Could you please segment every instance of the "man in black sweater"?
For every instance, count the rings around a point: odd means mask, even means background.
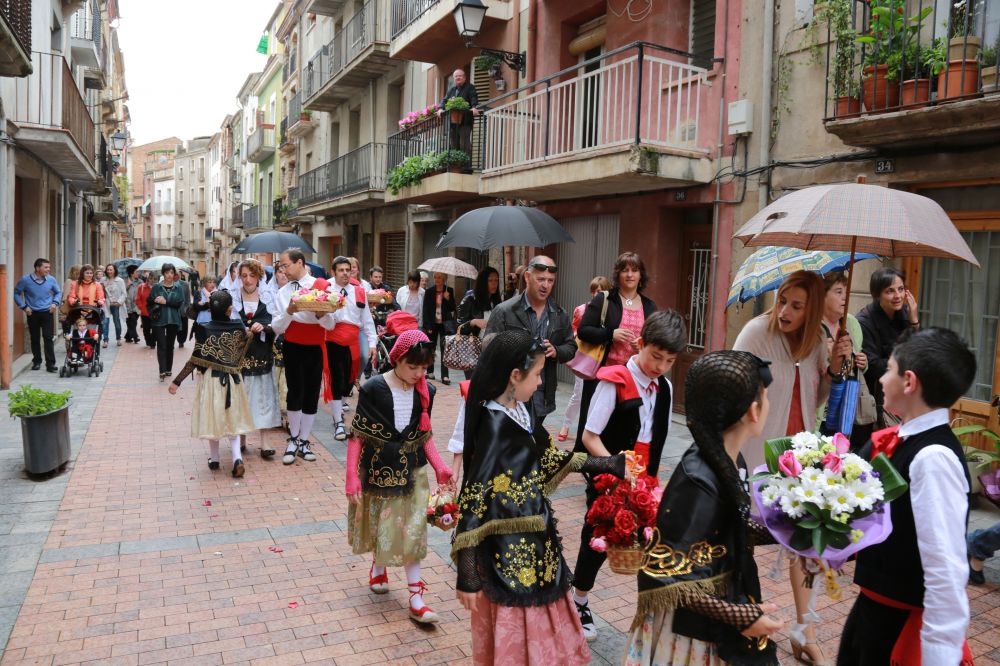
[[[451,122],[449,113],[448,119],[450,148],[460,150],[471,156],[471,135],[475,116],[479,116],[478,99],[475,88],[468,80],[465,71],[457,68],[453,73],[454,84],[449,88],[439,105],[438,115],[442,114],[448,100],[454,97],[460,97],[469,103],[470,110],[463,112],[462,122],[457,124]]]

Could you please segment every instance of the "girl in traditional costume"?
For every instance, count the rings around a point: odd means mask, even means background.
[[[245,470],[240,448],[240,435],[254,430],[254,423],[241,379],[240,370],[249,341],[246,329],[240,321],[231,320],[232,298],[228,292],[219,290],[210,295],[209,306],[212,320],[199,327],[194,350],[190,359],[169,386],[169,392],[175,395],[181,383],[195,370],[199,370],[192,414],[191,436],[209,440],[210,454],[208,465],[211,470],[219,469],[219,454],[220,440],[229,441],[232,449],[233,467],[232,476],[243,477]]]
[[[746,441],[760,434],[768,414],[766,388],[772,379],[767,362],[747,352],[719,351],[701,356],[688,371],[685,388],[688,425],[695,440],[673,473],[660,501],[656,528],[638,577],[639,600],[624,659],[625,665],[715,665],[719,664],[778,665],[775,646],[768,636],[782,627],[781,621],[767,614],[776,610],[775,604],[763,604],[753,550],[754,543],[774,543],[764,528],[749,519],[748,472],[740,450]]]
[[[535,429],[530,399],[539,386],[545,359],[543,350],[527,331],[509,330],[490,337],[471,380],[466,404],[463,460],[466,470],[458,503],[461,511],[451,556],[458,566],[457,597],[472,614],[473,659],[475,664],[589,664],[590,654],[570,593],[571,579],[563,555],[548,496],[570,472],[625,476],[626,454],[597,458],[556,449],[544,429]]]
[[[388,566],[404,566],[410,595],[410,618],[419,623],[437,623],[440,617],[422,600],[427,588],[421,577],[421,561],[427,553],[427,511],[429,487],[424,465],[431,463],[439,485],[447,484],[453,473],[441,460],[432,437],[430,415],[435,391],[425,378],[427,366],[433,363],[434,349],[426,335],[419,330],[409,330],[399,335],[390,353],[393,369],[366,382],[361,388],[351,437],[348,443],[346,493],[350,502],[348,513],[348,536],[354,554],[373,553],[369,584],[370,590],[380,595],[388,592]]]

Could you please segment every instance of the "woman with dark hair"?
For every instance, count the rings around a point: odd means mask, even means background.
[[[175,341],[180,328],[182,307],[184,302],[183,292],[176,282],[177,274],[174,264],[164,263],[161,268],[162,282],[153,285],[147,300],[156,342],[160,381],[171,375]]]
[[[615,264],[612,279],[612,287],[608,294],[607,312],[602,326],[601,317],[605,297],[603,292],[597,293],[587,306],[580,320],[577,332],[579,339],[589,343],[606,345],[605,355],[600,365],[625,365],[630,357],[637,352],[637,342],[645,319],[659,308],[650,298],[642,294],[649,280],[644,263],[639,255],[633,252],[625,252],[620,254]],[[593,379],[584,381],[580,402],[580,413],[586,415],[589,410],[590,401],[598,382]],[[585,417],[578,423],[575,451],[585,451],[582,443]]]
[[[471,614],[474,664],[586,664],[591,657],[570,594],[570,580],[548,496],[571,471],[592,474],[610,473],[622,479],[626,473],[626,454],[601,458],[557,450],[544,430],[533,428],[532,396],[540,385],[545,358],[543,350],[528,331],[510,329],[490,337],[471,380],[465,409],[464,444],[465,474],[458,503],[461,515],[453,542],[452,558],[458,565],[457,598]]]
[[[114,264],[108,263],[104,271],[105,276],[102,282],[106,297],[104,309],[104,320],[102,324],[102,331],[103,347],[108,347],[111,323],[113,320],[117,341],[117,346],[122,346],[122,325],[120,315],[120,309],[125,303],[127,292],[124,280],[119,277],[117,268]]]
[[[433,277],[434,285],[425,290],[423,302],[422,328],[434,344],[439,347],[442,358],[440,362],[441,372],[441,382],[446,385],[450,385],[450,379],[448,375],[448,367],[443,364],[443,356],[446,336],[454,334],[456,329],[455,316],[455,300],[453,288],[447,285],[447,275],[436,271]],[[428,372],[428,378],[434,380],[433,365]]]
[[[81,305],[90,305],[101,309],[101,326],[103,330],[105,319],[103,309],[106,302],[106,296],[102,285],[96,276],[94,267],[88,263],[80,267],[77,280],[70,284],[69,296],[66,300],[70,307]],[[68,333],[71,322],[67,321],[64,330]]]
[[[406,284],[400,287],[396,294],[396,301],[400,309],[413,315],[417,320],[419,327],[422,327],[423,305],[424,289],[420,286],[421,280],[421,275],[420,271],[412,271],[407,275]]]
[[[472,290],[465,295],[458,308],[457,325],[462,328],[463,334],[481,336],[487,325],[491,312],[501,301],[499,289],[500,277],[497,270],[488,266],[479,272]],[[471,379],[473,370],[465,371],[466,379]]]
[[[717,351],[702,355],[688,370],[685,388],[688,424],[694,440],[669,480],[659,505],[656,530],[638,577],[639,597],[623,663],[629,666],[732,663],[777,666],[776,646],[768,637],[783,627],[782,621],[768,614],[778,609],[774,603],[762,604],[757,568],[752,555],[755,543],[773,543],[765,528],[751,522],[747,464],[740,452],[743,445],[763,432],[769,409],[767,390],[771,377],[767,362],[747,352]],[[688,561],[687,553],[699,553],[698,561]]]
[[[761,433],[747,440],[743,452],[750,470],[764,463],[764,442],[770,439],[786,436],[813,429],[816,410],[828,397],[832,376],[830,368],[840,369],[845,359],[850,357],[853,342],[848,334],[840,338],[829,352],[823,341],[822,324],[827,289],[819,274],[804,270],[792,273],[778,287],[774,308],[747,323],[735,340],[734,349],[748,352],[770,360],[774,380],[769,393],[771,408],[766,416]],[[806,621],[810,591],[805,585],[804,561],[796,557],[790,564],[790,578],[798,616],[798,629],[804,632],[805,644],[791,638],[793,653],[805,656],[818,666],[826,663],[822,650],[815,637],[815,627]]]
[[[884,410],[884,394],[879,380],[884,373],[893,349],[902,334],[909,329],[918,330],[920,324],[917,304],[913,295],[905,286],[903,273],[893,267],[884,267],[875,271],[870,278],[870,292],[873,300],[856,317],[863,333],[862,348],[867,357],[870,370],[864,375],[867,385],[876,402],[877,427],[881,429],[899,422],[897,418]]]

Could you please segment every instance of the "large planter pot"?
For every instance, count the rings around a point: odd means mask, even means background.
[[[835,118],[855,117],[859,115],[861,110],[861,102],[857,97],[846,96],[836,98],[835,103]]]
[[[901,85],[900,100],[901,107],[909,109],[920,108],[928,105],[930,95],[930,79],[926,78],[905,80]]]
[[[899,106],[899,89],[898,82],[887,80],[888,65],[883,64],[873,66],[864,67],[864,76],[862,94],[862,101],[865,108],[869,113],[880,113]]]
[[[21,417],[23,455],[27,472],[34,474],[44,474],[57,469],[70,459],[70,436],[68,414],[69,402],[61,408],[41,415]]]
[[[973,60],[977,60],[981,46],[981,41],[979,37],[972,36],[964,37],[952,37],[949,41],[948,57],[949,61]]]
[[[464,111],[460,110],[450,110],[450,120],[452,124],[461,124],[464,118]]]
[[[1000,90],[1000,82],[998,82],[998,72],[1000,69],[996,65],[988,67],[984,67],[981,72],[982,90],[985,93],[993,93]]]
[[[975,95],[979,92],[979,71],[977,61],[957,60],[949,62],[947,69],[939,74],[937,85],[937,99],[941,100],[967,97]]]

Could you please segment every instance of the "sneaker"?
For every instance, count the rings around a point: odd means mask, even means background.
[[[309,445],[310,444],[308,440],[299,440],[297,455],[305,460],[309,462],[313,462],[317,459],[314,453],[310,450]]]
[[[597,638],[597,630],[595,624],[593,615],[589,607],[589,603],[580,604],[574,600],[580,619],[581,624],[585,638],[589,642]]]
[[[232,474],[233,478],[242,478],[245,473],[245,467],[242,459],[235,459]]]
[[[283,464],[290,465],[294,463],[298,448],[298,440],[292,436],[287,439],[287,447],[282,459]]]
[[[121,339],[118,339],[116,342],[116,346],[121,347],[123,343]]]
[[[342,404],[342,410],[343,412],[347,412],[351,410],[351,406],[348,402],[344,401]]]
[[[347,435],[343,420],[335,423],[335,439],[338,441],[343,441],[347,439]]]
[[[220,465],[219,461],[214,460],[210,458],[208,461],[208,465],[209,469],[214,471],[219,469]]]

